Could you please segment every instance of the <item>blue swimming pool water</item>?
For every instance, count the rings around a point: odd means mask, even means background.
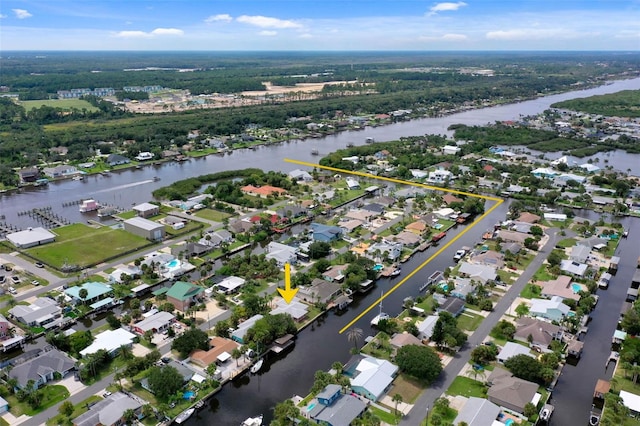
[[[317,403],[313,402],[309,404],[306,409],[307,411],[308,412],[312,410],[313,410],[313,408],[317,405],[315,404]]]
[[[444,225],[438,223],[433,226],[433,227],[438,230],[442,228],[443,226]]]
[[[578,293],[582,290],[582,286],[578,284],[574,283],[571,284],[571,285],[573,293],[577,294]]]
[[[448,284],[445,282],[443,282],[438,285],[438,286],[445,291],[449,290],[448,289]]]
[[[187,400],[192,399],[195,395],[196,394],[192,391],[188,391],[183,394],[183,399]]]
[[[380,264],[376,264],[372,269],[377,272],[378,272],[384,268],[384,265]]]
[[[507,419],[505,423],[506,426],[511,426],[514,422],[514,420],[512,419]]]
[[[165,264],[165,266],[168,268],[174,268],[178,266],[180,261],[178,259],[174,259]]]

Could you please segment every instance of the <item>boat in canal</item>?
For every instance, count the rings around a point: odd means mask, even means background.
[[[180,413],[175,419],[175,423],[180,424],[181,424],[191,417],[191,415],[195,412],[195,408],[190,408]]]
[[[371,320],[370,324],[373,326],[378,326],[379,322],[382,320],[387,320],[391,317],[390,316],[382,311],[382,301],[381,299],[379,306],[379,313]],[[381,297],[382,298],[383,297],[383,293],[382,292]]]
[[[261,358],[255,364],[251,366],[250,371],[252,374],[256,374],[262,367],[265,359]]]
[[[319,151],[316,149],[312,149],[311,151],[311,155],[315,156],[319,155]]]
[[[260,415],[256,417],[250,417],[245,420],[241,423],[241,426],[261,426],[262,424],[263,419],[263,415]]]

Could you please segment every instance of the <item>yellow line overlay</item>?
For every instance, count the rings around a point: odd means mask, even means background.
[[[391,294],[439,255],[448,248],[472,228],[479,223],[494,210],[504,202],[502,198],[480,195],[462,191],[433,186],[392,178],[378,176],[362,172],[352,171],[291,159],[285,158],[284,161],[290,163],[348,174],[355,175],[371,179],[387,181],[406,185],[410,185],[438,191],[464,195],[496,202],[496,203],[459,233],[457,236],[450,240],[443,246],[404,278],[387,291],[379,298],[340,330],[339,333],[343,333],[370,311],[381,303],[387,297]]]

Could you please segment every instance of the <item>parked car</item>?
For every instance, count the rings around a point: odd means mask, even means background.
[[[7,278],[3,275],[0,275],[0,283],[5,283],[6,279]]]
[[[11,277],[11,280],[14,282],[12,283],[19,284],[21,282],[21,278],[19,276],[15,276],[15,275]]]
[[[110,391],[106,391],[103,393],[103,397],[105,397],[105,398],[111,395],[112,393]]]
[[[17,292],[15,288],[13,287],[9,287],[8,291],[10,291],[8,292],[14,295],[18,293]]]
[[[35,262],[34,266],[36,266],[38,268],[43,268],[46,266],[43,263],[39,262]]]
[[[37,280],[33,280],[32,279],[31,284],[35,286],[39,286],[40,284],[41,283]]]

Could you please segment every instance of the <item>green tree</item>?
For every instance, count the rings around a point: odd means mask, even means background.
[[[184,378],[178,371],[176,368],[169,366],[160,367],[154,366],[149,371],[147,378],[149,386],[157,398],[162,401],[166,401],[184,386]]]
[[[518,317],[519,318],[520,318],[529,314],[529,307],[526,303],[522,302],[515,308],[515,311]]]
[[[111,313],[107,315],[106,320],[109,325],[113,330],[117,329],[121,327],[121,321],[117,318]]]
[[[497,346],[493,345],[480,345],[473,349],[471,353],[471,360],[477,364],[486,365],[495,360],[498,353]]]
[[[524,354],[520,354],[507,359],[504,363],[505,367],[515,376],[525,380],[536,382],[542,382],[542,373],[543,365],[536,359]]]
[[[409,375],[426,382],[431,383],[438,377],[442,370],[442,365],[439,356],[432,348],[423,346],[411,345],[407,345],[398,349],[396,356],[396,363],[400,369],[402,371]]]
[[[403,402],[403,398],[401,394],[397,393],[393,395],[392,400],[395,404],[395,414],[398,415],[398,404]]]
[[[208,350],[210,347],[207,333],[197,328],[190,328],[181,335],[174,339],[172,345],[172,349],[178,351],[183,358],[185,358],[193,351],[197,349]]]
[[[84,288],[81,288],[78,294],[81,299],[82,299],[83,303],[86,303],[86,299],[88,295],[88,290]]]
[[[363,330],[354,326],[347,331],[347,339],[354,344],[354,347],[357,352],[358,348],[358,343],[361,338],[362,338],[363,334]]]
[[[309,245],[309,257],[312,259],[319,259],[325,257],[331,253],[331,245],[327,242],[320,241],[316,241]]]
[[[533,403],[529,402],[526,405],[525,403],[523,414],[528,418],[529,418],[533,417],[536,413],[536,407]]]
[[[58,408],[58,412],[62,415],[66,417],[70,417],[73,414],[74,410],[74,406],[72,402],[68,400],[65,400]]]

